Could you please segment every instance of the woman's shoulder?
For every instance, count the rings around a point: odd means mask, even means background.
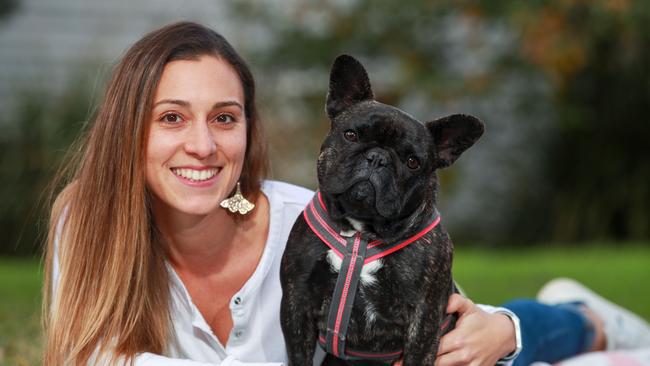
[[[265,180],[262,184],[262,192],[270,199],[278,199],[285,206],[296,206],[302,210],[312,198],[314,195],[314,191],[300,186],[284,182],[269,180]]]

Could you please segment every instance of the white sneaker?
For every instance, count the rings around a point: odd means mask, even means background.
[[[547,283],[537,294],[538,301],[548,304],[554,304],[577,301],[582,302],[603,320],[607,346],[607,350],[634,349],[644,347],[650,347],[650,325],[643,319],[637,315],[605,299],[576,281],[568,278],[558,278]]]

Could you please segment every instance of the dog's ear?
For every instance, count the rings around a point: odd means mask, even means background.
[[[484,123],[477,118],[468,115],[458,114],[454,114],[431,121],[426,123],[426,126],[433,138],[435,143],[435,164],[437,168],[444,168],[451,165],[463,152],[474,144],[482,135],[484,131]]]
[[[366,71],[360,62],[351,56],[347,55],[340,55],[335,60],[330,73],[330,82],[326,105],[326,113],[331,120],[342,111],[354,104],[366,100],[370,100],[374,98],[369,79]]]

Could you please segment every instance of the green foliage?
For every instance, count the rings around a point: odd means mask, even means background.
[[[532,194],[524,198],[512,222],[512,232],[516,237],[529,236],[531,232],[547,232],[553,239],[574,241],[600,239],[646,239],[650,237],[650,146],[647,142],[650,130],[645,111],[650,95],[650,75],[647,70],[650,59],[650,7],[646,2],[602,1],[587,4],[580,1],[553,1],[519,13],[517,26],[523,36],[520,50],[524,59],[547,74],[554,86],[553,101],[558,115],[554,134],[545,147],[545,157],[542,167],[549,195]]]
[[[47,230],[47,215],[50,203],[50,190],[61,187],[51,187],[52,180],[66,153],[83,128],[84,122],[89,116],[90,93],[86,83],[70,83],[75,86],[58,96],[38,91],[28,91],[21,94],[15,113],[16,119],[11,121],[0,121],[3,126],[7,126],[7,131],[0,143],[0,174],[3,178],[3,183],[0,187],[0,199],[3,203],[0,207],[0,228],[6,235],[0,247],[0,254],[17,254],[21,255],[38,252],[42,240]]]
[[[431,2],[398,2],[387,0],[361,0],[337,3],[319,2],[304,3],[295,7],[279,10],[274,7],[260,7],[258,2],[250,0],[236,3],[234,12],[242,20],[253,19],[268,30],[273,36],[268,45],[253,53],[252,58],[257,66],[262,65],[263,70],[318,69],[326,76],[335,55],[343,53],[352,53],[366,61],[370,69],[379,64],[396,64],[395,70],[400,76],[390,88],[379,88],[382,100],[391,103],[399,100],[400,96],[415,89],[434,95],[438,93],[449,93],[448,86],[457,82],[453,79],[444,80],[449,77],[443,68],[445,64],[439,49],[445,46],[444,34],[448,26],[443,20],[446,15],[463,11],[457,7]],[[320,100],[324,98],[321,87],[317,92]]]

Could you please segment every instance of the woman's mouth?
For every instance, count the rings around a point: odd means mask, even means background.
[[[179,177],[195,182],[199,182],[206,181],[214,177],[221,169],[215,168],[203,169],[199,170],[186,168],[171,168],[172,173]]]

